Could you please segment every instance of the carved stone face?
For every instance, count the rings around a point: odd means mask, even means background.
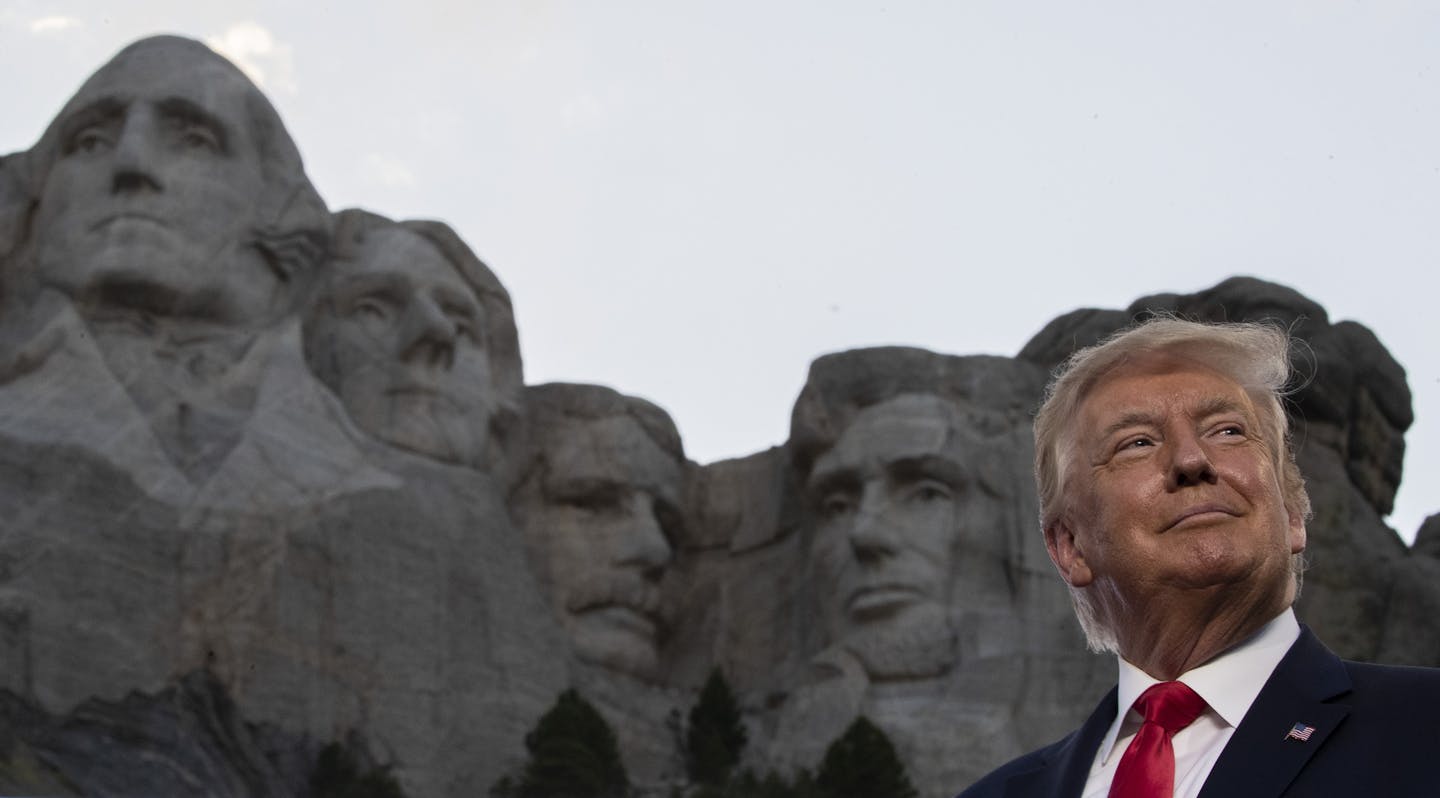
[[[950,634],[948,621],[954,553],[960,519],[958,498],[965,482],[956,447],[954,412],[940,397],[907,394],[861,411],[835,444],[817,459],[806,487],[818,517],[811,545],[816,589],[830,641],[850,648],[864,659],[874,660],[871,676],[929,675],[923,672],[948,667]],[[910,649],[915,659],[907,665],[902,649]]]
[[[245,102],[257,90],[223,60],[177,43],[158,43],[129,51],[97,72],[73,99],[59,123],[59,149],[43,186],[32,230],[36,266],[42,280],[82,300],[109,306],[120,305],[162,315],[185,315],[230,322],[254,320],[274,311],[280,301],[278,278],[250,242],[265,181]]]
[[[358,426],[387,443],[442,460],[474,465],[482,460],[488,440],[488,424],[495,402],[485,332],[484,310],[471,288],[432,243],[406,228],[396,225],[372,230],[356,258],[332,266],[329,279],[307,329],[309,350],[325,352],[310,359],[318,374],[337,394]]]
[[[634,420],[624,415],[597,420],[572,422],[550,433],[553,445],[546,447],[547,469],[526,516],[526,532],[531,555],[581,659],[599,665],[643,677],[653,674],[657,663],[656,644],[662,630],[659,582],[672,558],[671,537],[678,522],[683,477],[680,463],[657,445]]]

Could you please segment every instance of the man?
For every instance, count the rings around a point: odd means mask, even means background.
[[[387,481],[367,468],[352,442],[342,410],[304,368],[296,312],[328,241],[329,215],[306,177],[296,148],[271,104],[238,69],[198,42],[164,35],[140,41],[126,48],[88,79],[31,150],[6,161],[24,190],[4,192],[28,210],[6,269],[7,292],[0,337],[10,345],[0,363],[0,405],[7,409],[0,432],[40,444],[75,445],[125,470],[143,491],[172,505],[253,509],[310,503],[334,493]]]
[[[511,506],[525,532],[532,565],[571,639],[575,655],[582,661],[649,681],[657,677],[658,645],[665,633],[659,584],[671,562],[680,529],[686,462],[678,433],[666,413],[648,402],[595,385],[549,384],[527,388],[527,407],[534,453]]]
[[[314,373],[338,395],[357,425],[388,444],[439,460],[489,470],[499,467],[519,414],[523,379],[510,298],[494,275],[446,224],[427,221],[395,222],[358,209],[337,214],[334,251],[321,290],[305,324],[306,357]]]
[[[1440,728],[1440,671],[1342,662],[1296,621],[1291,606],[1298,592],[1309,500],[1287,442],[1287,422],[1280,399],[1289,377],[1287,336],[1273,328],[1252,324],[1210,325],[1158,317],[1075,354],[1052,383],[1035,422],[1036,466],[1044,538],[1051,558],[1068,588],[1091,647],[1119,655],[1119,683],[1079,730],[1057,743],[1009,763],[967,790],[962,796],[1227,796],[1342,795],[1430,796],[1440,794],[1440,774],[1433,765]]]

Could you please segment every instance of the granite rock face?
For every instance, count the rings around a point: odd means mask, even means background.
[[[1237,277],[1197,294],[1145,296],[1124,310],[1080,309],[1057,317],[1013,358],[949,355],[893,346],[819,357],[793,409],[789,440],[763,453],[701,466],[688,460],[673,421],[656,405],[600,385],[524,385],[515,310],[499,279],[447,225],[325,207],[273,107],[238,70],[195,41],[159,36],[129,46],[84,84],[32,149],[0,158],[0,790],[63,795],[309,795],[317,758],[331,743],[392,774],[409,796],[477,796],[522,765],[524,736],[563,689],[577,688],[614,727],[631,779],[651,795],[685,787],[683,718],[708,674],[719,667],[738,694],[750,738],[743,763],[761,771],[816,767],[827,745],[862,713],[888,734],[924,796],[948,796],[1000,762],[1068,731],[1113,681],[1113,663],[1088,653],[1036,525],[1031,418],[1050,370],[1070,354],[1152,311],[1212,320],[1274,319],[1304,341],[1291,408],[1297,451],[1315,507],[1301,615],[1333,647],[1350,657],[1440,665],[1440,527],[1430,518],[1411,551],[1382,521],[1395,497],[1411,410],[1404,372],[1370,332],[1283,286]]]

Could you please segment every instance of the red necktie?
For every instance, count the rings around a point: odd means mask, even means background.
[[[1172,798],[1175,764],[1171,736],[1192,723],[1206,709],[1207,703],[1189,687],[1177,680],[1151,685],[1135,702],[1134,707],[1144,718],[1144,723],[1122,756],[1109,792],[1109,798]]]

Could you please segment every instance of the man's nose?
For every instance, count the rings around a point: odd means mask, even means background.
[[[1171,490],[1203,484],[1212,484],[1216,482],[1217,475],[1208,450],[1198,435],[1188,432],[1171,435],[1169,471],[1167,482]]]
[[[628,522],[620,534],[616,544],[615,559],[616,564],[640,569],[647,578],[658,579],[671,559],[672,551],[656,512],[655,498],[645,491],[637,490],[627,499]]]
[[[402,356],[405,361],[447,371],[453,363],[457,331],[456,324],[433,299],[420,294],[407,307],[402,334]]]
[[[899,551],[899,541],[895,529],[889,501],[884,486],[878,483],[869,483],[863,488],[849,534],[852,550],[857,560],[865,564],[874,564],[894,555]]]
[[[133,108],[126,117],[115,145],[113,161],[112,193],[125,193],[151,191],[163,191],[165,187],[160,172],[162,154],[158,150],[157,125],[154,114],[144,107]]]

